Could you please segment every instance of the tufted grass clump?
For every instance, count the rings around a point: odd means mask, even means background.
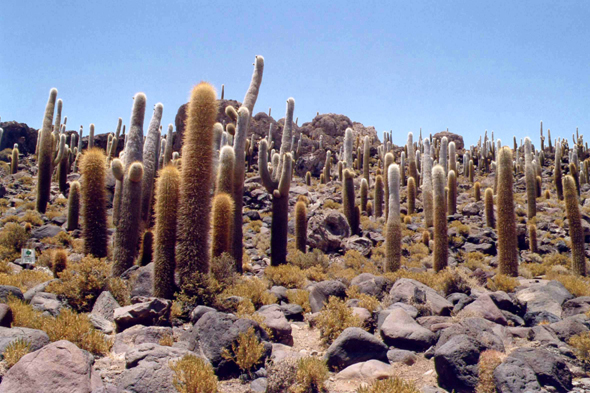
[[[342,207],[343,206],[339,203],[335,202],[331,199],[327,199],[324,201],[323,208],[325,209],[329,209],[340,210]]]
[[[377,380],[369,385],[365,386],[361,386],[357,391],[357,393],[420,393],[420,391],[413,382],[409,382],[397,377],[392,378],[383,379],[381,380]]]
[[[298,266],[287,264],[276,266],[270,266],[265,269],[264,274],[266,278],[270,281],[272,285],[283,286],[287,288],[299,288],[303,287],[306,281],[305,276]]]
[[[576,297],[585,296],[590,296],[590,279],[586,277],[579,276],[570,274],[564,274],[558,271],[552,271],[548,271],[545,278],[549,280],[555,280],[563,284],[566,289]]]
[[[43,243],[57,246],[62,247],[72,247],[74,244],[74,240],[72,236],[68,233],[66,232],[59,232],[58,234],[53,237],[49,238],[45,238],[41,240]]]
[[[478,364],[478,375],[479,379],[476,388],[476,393],[496,393],[496,387],[493,376],[494,369],[501,364],[505,355],[499,351],[493,350],[487,350],[482,352]]]
[[[328,367],[324,361],[315,357],[306,357],[299,360],[297,364],[296,383],[293,389],[293,393],[315,393],[326,392],[325,383],[329,376]]]
[[[583,362],[587,365],[590,365],[590,332],[588,331],[575,335],[570,338],[568,343],[575,349],[577,357]]]
[[[303,308],[304,312],[309,313],[311,312],[311,309],[309,301],[309,292],[304,289],[296,289],[292,290],[287,290],[287,297],[290,304],[297,304]]]
[[[492,278],[487,279],[487,287],[492,291],[503,291],[507,293],[510,293],[514,291],[514,289],[520,285],[519,282],[516,278],[512,277],[502,274],[497,274]]]
[[[266,393],[279,393],[292,392],[294,386],[296,386],[297,369],[297,360],[291,358],[287,358],[283,360],[275,363],[267,364],[267,379],[268,383]]]
[[[25,247],[29,239],[30,235],[25,229],[24,227],[16,223],[11,222],[6,224],[0,231],[0,259],[10,262],[19,257],[20,257],[20,250]]]
[[[52,279],[53,277],[49,274],[43,271],[39,270],[23,270],[17,274],[0,273],[0,285],[8,285],[18,287],[23,293],[37,285]]]
[[[251,377],[253,368],[259,364],[264,353],[264,345],[258,338],[253,327],[251,327],[245,332],[238,335],[237,343],[232,343],[232,348],[231,352],[225,348],[221,355],[224,359],[232,361],[239,367],[241,371],[246,372]]]
[[[174,374],[173,385],[179,393],[218,393],[218,381],[212,367],[207,361],[192,354],[187,354],[174,363],[170,361],[169,366]]]
[[[3,353],[3,357],[8,369],[15,365],[23,356],[30,352],[31,347],[30,343],[23,339],[19,338],[19,339],[12,341],[5,349]]]
[[[267,291],[268,287],[266,282],[255,277],[250,278],[246,277],[242,277],[233,285],[225,289],[221,295],[222,297],[237,296],[250,300],[257,310],[260,306],[276,303],[277,299],[276,296]]]
[[[361,293],[359,291],[358,286],[355,285],[348,288],[346,292],[348,299],[359,299],[358,306],[366,309],[372,313],[376,311],[380,306],[380,302],[375,296],[371,296],[367,294]]]
[[[289,254],[288,262],[293,265],[298,267],[303,270],[309,269],[315,267],[320,267],[324,272],[329,266],[329,259],[322,251],[318,249],[314,249],[313,251],[306,253],[302,253],[301,251],[297,251],[293,254]]]
[[[320,331],[321,341],[326,345],[330,345],[346,328],[353,327],[363,327],[361,320],[356,316],[353,313],[352,309],[346,305],[345,301],[332,296],[319,314],[315,321]]]
[[[37,226],[43,225],[44,222],[39,213],[33,210],[27,210],[24,215],[17,220],[21,223],[25,223],[27,222],[32,225]]]
[[[464,237],[468,236],[470,232],[470,230],[469,226],[468,226],[457,220],[458,221],[454,221],[449,224],[449,229],[454,228],[456,229],[457,233]]]

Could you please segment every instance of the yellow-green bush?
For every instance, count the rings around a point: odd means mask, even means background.
[[[358,317],[354,315],[352,309],[346,305],[345,301],[332,296],[319,314],[316,319],[316,323],[320,331],[321,340],[324,344],[329,345],[347,328],[352,327],[362,327],[362,323]]]
[[[303,253],[297,250],[296,252],[288,256],[288,262],[293,265],[298,267],[303,270],[309,269],[315,267],[320,267],[324,272],[329,266],[329,259],[322,251],[318,249],[314,249],[313,251],[307,253]]]
[[[297,393],[313,393],[326,392],[325,383],[329,375],[328,369],[326,363],[321,359],[313,357],[306,357],[298,360],[296,379],[296,384],[293,390]]]
[[[515,288],[519,286],[519,282],[516,278],[501,274],[496,274],[494,277],[487,280],[487,284],[488,288],[492,291],[503,291],[507,293],[513,292]]]
[[[50,280],[54,277],[53,276],[43,271],[39,270],[23,270],[16,274],[0,273],[0,285],[8,285],[18,287],[23,293],[30,289],[37,285]]]
[[[265,269],[264,273],[266,277],[271,283],[272,285],[281,286],[288,288],[300,288],[306,283],[305,276],[298,266],[287,264],[277,266],[270,266]]]
[[[16,223],[7,223],[0,231],[0,259],[6,259],[10,262],[20,256],[21,249],[25,247],[28,241],[30,236],[27,232],[24,227]]]
[[[226,349],[223,350],[222,355],[224,359],[232,361],[243,371],[251,375],[251,372],[256,365],[260,364],[264,351],[264,345],[257,337],[253,327],[251,327],[245,332],[239,334],[237,343],[232,343],[232,348],[231,352]]]
[[[357,393],[420,393],[420,391],[413,382],[409,382],[397,377],[392,377],[394,378],[389,378],[375,381],[369,385],[360,387],[357,391]]]
[[[496,367],[502,363],[504,356],[501,352],[494,350],[487,350],[482,352],[478,364],[478,384],[476,388],[476,393],[496,393],[496,386],[493,377],[493,373]]]
[[[266,305],[276,303],[277,297],[267,291],[268,286],[266,282],[255,277],[250,278],[246,277],[241,277],[235,284],[225,289],[221,295],[222,297],[237,296],[247,299],[249,299],[256,308]]]
[[[312,312],[309,301],[309,292],[304,289],[296,289],[287,291],[287,296],[289,303],[294,304],[301,306],[306,313]]]
[[[3,358],[7,365],[7,368],[11,368],[13,366],[25,355],[30,352],[31,347],[30,343],[22,339],[18,339],[11,342],[5,349],[3,353]]]
[[[211,365],[205,360],[194,355],[187,354],[176,362],[170,362],[170,367],[174,374],[173,385],[179,393],[218,393],[218,381]]]

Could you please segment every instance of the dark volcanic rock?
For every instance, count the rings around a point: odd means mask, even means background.
[[[29,127],[27,124],[22,123],[18,123],[14,121],[10,121],[8,122],[0,122],[0,126],[4,131],[3,136],[0,142],[0,151],[8,148],[12,148],[14,144],[18,144],[20,153],[26,155],[35,153],[37,138],[37,130]]]

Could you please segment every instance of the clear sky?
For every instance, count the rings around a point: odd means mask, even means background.
[[[590,2],[584,1],[321,1],[124,1],[43,1],[3,0],[0,9],[0,114],[2,121],[15,120],[39,128],[50,88],[57,87],[71,130],[95,122],[97,133],[113,132],[119,116],[128,125],[135,92],[146,92],[149,109],[158,102],[164,103],[163,126],[173,122],[177,109],[188,97],[192,86],[204,79],[219,88],[225,83],[225,97],[242,100],[251,78],[255,54],[265,56],[264,76],[255,112],[272,110],[275,119],[284,116],[286,98],[295,97],[295,115],[301,123],[311,120],[317,112],[344,114],[366,126],[375,126],[381,138],[383,130],[393,130],[395,144],[404,142],[408,131],[438,132],[446,128],[464,136],[466,143],[471,145],[486,128],[509,145],[513,137],[531,136],[537,144],[540,119],[554,136],[570,137],[578,125],[582,134],[590,125]],[[152,112],[146,111],[146,129]]]

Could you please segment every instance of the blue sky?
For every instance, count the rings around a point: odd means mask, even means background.
[[[300,123],[311,120],[317,113],[340,113],[379,131],[393,130],[394,142],[404,143],[408,131],[437,132],[446,128],[463,136],[469,145],[487,128],[509,145],[513,137],[530,135],[536,143],[541,119],[554,136],[570,137],[578,125],[582,134],[590,125],[590,2],[556,1],[344,1],[338,2],[316,1],[168,1],[25,1],[3,0],[0,12],[0,114],[2,121],[17,120],[39,128],[50,87],[58,88],[70,130],[95,122],[97,133],[114,131],[119,116],[128,125],[134,93],[145,91],[149,108],[158,102],[164,103],[163,127],[173,122],[177,109],[188,97],[192,86],[204,79],[220,89],[224,83],[226,98],[242,100],[250,80],[255,54],[265,56],[264,78],[255,112],[272,109],[275,119],[283,116],[287,97],[296,99],[295,114]]]

